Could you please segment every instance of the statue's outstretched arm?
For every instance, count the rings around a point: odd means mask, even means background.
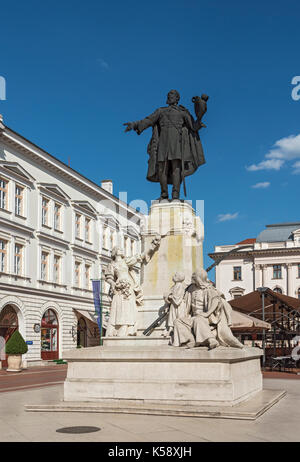
[[[156,123],[157,123],[159,116],[159,109],[153,113],[145,118],[139,121],[125,123],[122,125],[126,126],[125,132],[131,131],[132,130],[136,131],[138,135],[140,134],[146,129],[152,126]]]

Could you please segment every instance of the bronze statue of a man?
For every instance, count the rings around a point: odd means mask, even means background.
[[[180,96],[177,90],[171,90],[167,96],[167,101],[168,107],[161,107],[144,119],[134,122],[125,123],[126,127],[125,132],[132,130],[136,131],[139,136],[147,127],[152,127],[152,136],[147,150],[149,155],[147,179],[153,182],[160,182],[161,190],[160,200],[164,199],[168,199],[168,184],[173,184],[172,195],[172,199],[179,199],[180,195],[180,185],[183,180],[185,193],[186,195],[184,178],[194,173],[200,165],[205,163],[202,145],[199,136],[198,131],[205,126],[201,120],[206,110],[206,102],[209,96],[194,97],[193,101],[195,105],[196,121],[184,106],[178,105]]]

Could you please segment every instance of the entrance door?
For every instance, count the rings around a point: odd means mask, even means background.
[[[0,337],[1,335],[4,339],[6,343],[16,329],[17,331],[18,329],[18,319],[17,314],[15,310],[12,305],[6,305],[2,310],[0,314]],[[2,361],[2,365],[3,367],[7,367],[7,354],[5,357],[6,359]]]
[[[82,316],[78,321],[77,328],[77,346],[86,347],[87,345],[87,325],[85,320]]]
[[[58,321],[55,312],[49,308],[45,313],[42,319],[41,328],[41,356],[43,360],[51,360],[59,358],[58,344],[58,340],[59,328]]]

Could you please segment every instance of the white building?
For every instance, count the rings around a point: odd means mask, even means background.
[[[76,347],[78,343],[85,346],[97,344],[99,333],[95,320],[91,279],[100,279],[102,271],[109,261],[111,248],[117,244],[124,246],[128,256],[140,250],[140,214],[112,194],[112,181],[105,181],[99,186],[3,124],[2,117],[0,123],[0,335],[7,339],[17,327],[25,339],[31,343],[26,358],[28,362],[37,363],[43,359],[55,359],[61,357],[63,350]],[[108,305],[108,300],[104,299],[104,304]]]
[[[288,296],[300,298],[300,222],[298,223],[285,223],[268,225],[256,238],[248,239],[233,245],[221,245],[215,247],[215,252],[208,255],[216,261],[224,257],[224,253],[231,251],[216,267],[216,287],[225,295],[227,299],[232,299],[253,291],[262,286],[268,287],[273,290],[278,291]],[[238,250],[239,246],[245,246],[245,248]]]

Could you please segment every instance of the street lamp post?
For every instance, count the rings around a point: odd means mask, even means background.
[[[267,287],[260,287],[256,290],[261,294],[262,300],[262,319],[264,323],[265,321],[265,295],[268,289]],[[265,366],[266,359],[265,350],[265,328],[263,328],[262,340],[263,354],[263,363],[262,365],[264,370]]]

